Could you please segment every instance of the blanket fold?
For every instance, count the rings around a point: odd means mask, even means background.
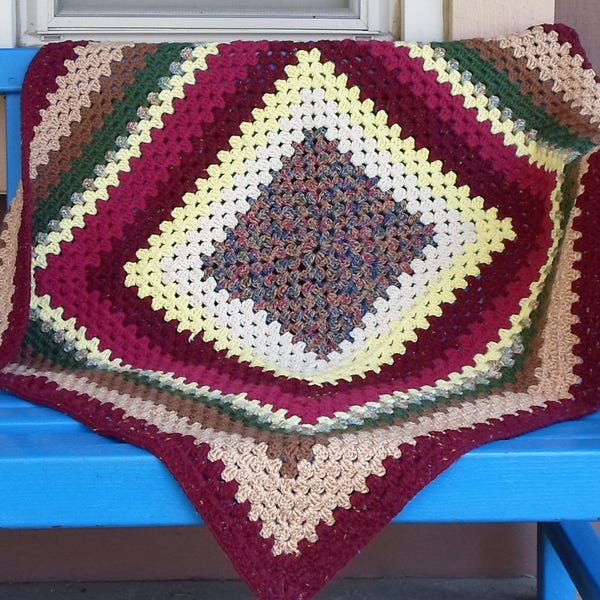
[[[25,79],[23,98],[23,193],[14,201],[1,235],[0,387],[69,414],[99,432],[149,449],[166,464],[253,591],[262,599],[308,599],[315,595],[415,494],[464,453],[481,444],[598,410],[598,309],[600,246],[594,225],[598,223],[600,87],[574,31],[558,24],[495,39],[425,44],[374,41],[238,42],[227,44],[147,44],[68,42],[48,45],[38,52]]]

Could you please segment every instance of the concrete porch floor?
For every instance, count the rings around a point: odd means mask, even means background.
[[[512,579],[347,579],[335,581],[314,600],[477,600],[535,600],[536,581],[533,577]],[[214,600],[253,600],[253,596],[244,584],[236,581],[186,581],[176,582],[45,583],[0,584],[0,600]]]

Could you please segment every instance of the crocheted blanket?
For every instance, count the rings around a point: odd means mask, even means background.
[[[63,43],[43,47],[35,58],[25,81],[23,111],[23,192],[14,200],[2,237],[1,387],[68,413],[95,430],[147,448],[164,461],[246,581],[261,599],[310,598],[427,483],[473,446],[590,413],[599,407],[598,245],[600,158],[593,150],[600,139],[600,88],[574,32],[562,26],[546,26],[499,39],[430,44],[373,41],[245,42],[218,45]]]

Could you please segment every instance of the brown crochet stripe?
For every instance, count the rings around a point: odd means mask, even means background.
[[[195,403],[176,395],[147,386],[141,385],[115,372],[82,369],[75,372],[83,386],[93,384],[109,388],[121,394],[144,399],[148,405],[161,406],[192,424],[200,424],[218,431],[227,431],[253,440],[258,444],[267,444],[267,455],[274,459],[283,458],[281,475],[294,478],[297,474],[297,465],[300,460],[312,458],[312,447],[317,443],[327,446],[327,437],[322,435],[316,436],[296,436],[284,434],[277,434],[246,425],[231,418],[214,408],[201,403]],[[39,372],[54,373],[59,376],[65,372],[63,368],[52,363],[44,357],[33,353],[24,349],[19,359],[19,364]]]
[[[554,31],[546,34],[542,27],[536,27],[524,35],[511,35],[497,40],[502,49],[512,49],[515,57],[525,59],[528,68],[538,71],[540,80],[552,84],[552,95],[545,100],[558,95],[568,105],[583,116],[589,118],[591,123],[596,122],[598,111],[600,107],[600,99],[595,79],[595,74],[592,70],[584,68],[582,56],[572,56],[572,46],[568,42],[560,43],[558,32]],[[538,49],[543,47],[543,53]]]
[[[34,127],[34,135],[29,148],[29,173],[31,178],[36,178],[38,166],[47,163],[51,150],[60,151],[61,138],[70,136],[70,128],[73,123],[81,120],[81,109],[90,103],[90,94],[100,89],[99,80],[104,75],[110,76],[109,66],[113,61],[120,62],[122,58],[122,48],[130,44],[122,44],[108,46],[93,42],[73,48],[77,58],[66,62],[67,73],[57,78],[57,90],[47,96],[48,106],[40,111],[41,117],[40,123]],[[107,56],[99,58],[99,52]]]
[[[122,48],[122,60],[111,63],[111,76],[102,75],[99,79],[100,91],[93,91],[89,96],[91,106],[82,106],[80,119],[71,123],[71,132],[69,136],[61,138],[59,150],[51,150],[48,155],[48,161],[37,166],[37,177],[33,182],[35,198],[45,198],[48,194],[51,187],[58,185],[61,175],[70,169],[72,161],[81,155],[84,146],[90,143],[94,132],[102,127],[105,117],[114,111],[114,102],[123,98],[124,94],[124,86],[132,84],[135,80],[135,71],[144,68],[146,61],[144,56],[156,53],[157,49],[155,45],[149,44],[136,44],[135,46]]]
[[[556,95],[552,88],[553,84],[550,80],[543,81],[537,77],[526,76],[531,72],[523,58],[518,58],[512,54],[508,53],[498,45],[494,45],[492,40],[471,39],[465,42],[465,46],[478,51],[482,59],[492,61],[497,71],[506,73],[507,77],[511,83],[518,84],[521,92],[530,95],[533,103],[558,119],[560,123],[565,125],[578,135],[586,137],[596,141],[600,140],[597,127],[593,125],[585,115],[572,111],[564,102],[551,102]]]
[[[569,333],[573,316],[568,314],[569,304],[555,301],[570,288],[571,277],[568,263],[578,258],[575,253],[567,251],[563,267],[557,275],[559,284],[552,302],[556,314],[548,322],[556,331],[551,335],[546,335],[544,345],[549,346],[550,355],[559,357],[558,369],[552,380],[545,377],[532,393],[503,393],[446,408],[442,411],[432,411],[412,421],[389,427],[374,434],[368,431],[344,433],[330,438],[328,448],[319,444],[315,445],[317,469],[325,478],[330,470],[319,471],[318,465],[340,460],[341,469],[335,483],[341,490],[337,493],[335,506],[344,506],[340,493],[349,495],[357,491],[366,491],[366,481],[372,475],[382,476],[385,471],[381,462],[383,456],[400,456],[399,448],[404,444],[414,444],[416,439],[436,431],[456,430],[492,419],[499,419],[522,410],[530,410],[533,405],[544,406],[547,399],[557,393],[563,397],[568,397],[568,390],[573,380],[572,369],[577,360],[573,355]],[[195,436],[199,442],[208,441],[212,447],[208,458],[224,462],[223,479],[239,484],[238,501],[251,503],[251,519],[261,521],[264,537],[275,536],[274,554],[293,553],[302,540],[317,541],[317,523],[333,524],[334,519],[329,496],[318,493],[314,498],[312,492],[320,483],[310,474],[309,480],[290,481],[292,498],[308,484],[305,493],[311,493],[310,512],[299,514],[293,511],[286,513],[288,520],[284,539],[276,540],[281,514],[272,512],[264,501],[264,482],[256,483],[254,478],[265,473],[273,480],[273,490],[282,490],[281,473],[273,471],[272,459],[267,456],[263,445],[251,439],[243,439],[238,432],[215,431],[171,415],[157,415],[154,408],[147,409],[142,398],[123,397],[115,390],[86,381],[76,372],[68,373],[56,371],[39,371],[36,375],[53,381],[61,388],[94,396],[101,395],[108,402],[125,411],[125,417],[130,415],[156,425],[163,431]],[[350,456],[369,457],[358,466],[351,459],[345,459],[348,450],[353,448]],[[542,370],[548,372],[555,366],[547,363]],[[36,372],[20,372],[26,376]],[[326,486],[328,494],[333,491]]]

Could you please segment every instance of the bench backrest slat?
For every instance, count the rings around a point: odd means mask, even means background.
[[[35,48],[1,48],[0,53],[0,94],[5,95],[6,126],[6,146],[7,198],[10,200],[15,194],[21,173],[21,166],[20,157],[21,153],[20,116],[21,91],[24,77],[28,66],[37,51]]]

